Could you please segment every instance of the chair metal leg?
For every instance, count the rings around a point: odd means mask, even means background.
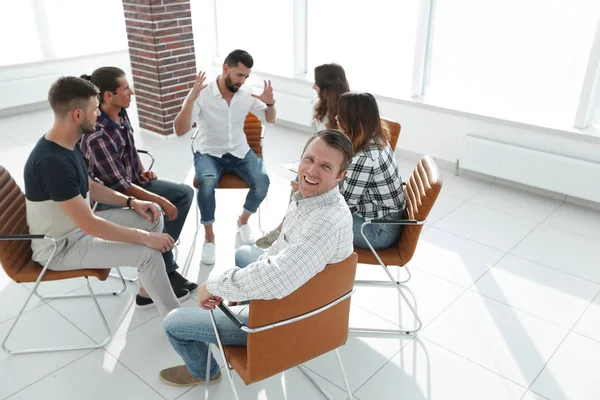
[[[114,276],[117,277],[121,280],[121,289],[118,291],[104,291],[96,293],[90,292],[93,293],[92,296],[114,296],[121,295],[126,289],[126,283],[124,278],[119,268],[116,268],[118,274]],[[37,291],[37,285],[34,290],[36,296],[43,300],[56,299],[69,298],[90,297],[89,293],[83,293],[67,294],[44,296],[40,295]]]
[[[333,400],[332,396],[308,373],[309,369],[302,364],[298,366],[299,370],[306,376],[308,380],[310,380],[313,385],[329,400]]]
[[[122,275],[119,267],[115,268],[117,269],[118,273],[113,273],[112,271],[109,275],[110,277],[117,278],[122,278]],[[138,281],[139,279],[139,277],[134,277],[136,278],[127,278],[125,279],[131,283],[134,283]]]
[[[38,278],[32,291],[31,291],[10,328],[1,346],[4,351],[10,354],[26,354],[48,352],[52,352],[78,350],[95,349],[103,347],[111,338],[111,331],[104,315],[97,301],[96,296],[92,289],[88,278],[85,276],[89,295],[93,301],[96,309],[102,321],[107,334],[106,338],[101,344],[70,346],[41,348],[37,348],[17,350],[13,350],[6,347],[6,343],[23,313],[33,294],[36,293],[38,287],[41,282],[42,278],[45,273],[45,268]]]
[[[233,394],[235,400],[239,400],[239,398],[234,384],[230,366],[226,357],[221,340],[216,323],[213,310],[209,310],[210,314],[211,321],[216,337],[218,346],[221,354],[224,361],[225,367],[230,384]]]
[[[390,272],[387,266],[383,264],[381,265],[391,281],[356,280],[354,284],[363,285],[372,285],[370,286],[381,285],[386,286],[393,285],[397,290],[399,294],[406,303],[417,322],[417,327],[413,329],[406,329],[402,328],[398,329],[386,329],[364,328],[350,328],[350,332],[363,333],[391,333],[414,334],[418,333],[422,327],[422,322],[417,312],[402,290],[402,284],[395,279]]]
[[[211,358],[211,351],[210,344],[208,344],[207,357],[207,361],[205,379],[205,400],[209,400],[209,392],[210,378]]]
[[[339,349],[335,349],[335,352],[339,368],[343,378],[344,382],[349,398],[349,400],[353,400],[352,392],[349,383],[339,352]]]

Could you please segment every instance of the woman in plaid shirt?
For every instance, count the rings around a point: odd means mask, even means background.
[[[405,201],[402,183],[394,153],[389,143],[389,132],[381,122],[377,103],[373,95],[367,93],[349,92],[341,95],[337,117],[339,129],[348,135],[354,146],[355,155],[348,169],[346,178],[342,185],[341,191],[353,215],[354,247],[369,249],[360,232],[361,225],[366,221],[377,219],[405,219]],[[364,232],[372,246],[376,249],[387,248],[397,243],[403,225],[379,224],[372,224],[365,227]]]

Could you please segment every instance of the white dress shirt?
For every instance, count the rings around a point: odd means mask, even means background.
[[[222,96],[215,79],[202,91],[194,103],[191,122],[192,126],[196,123],[199,130],[193,144],[194,152],[206,153],[219,158],[228,153],[242,160],[250,149],[243,129],[245,117],[250,111],[264,123],[267,106],[261,101],[251,96],[252,88],[243,85],[233,96],[229,105]]]
[[[282,298],[293,292],[330,264],[341,262],[353,253],[353,218],[346,203],[337,186],[325,194],[303,199],[299,191],[294,194],[286,212],[282,231],[275,243],[255,262],[242,269],[237,267],[229,269],[217,276],[209,277],[206,284],[209,292],[229,300],[237,301]]]

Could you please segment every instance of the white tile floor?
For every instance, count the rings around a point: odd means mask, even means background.
[[[600,380],[596,379],[600,363],[600,212],[482,180],[458,176],[444,170],[444,189],[421,236],[420,244],[412,261],[413,279],[408,283],[409,297],[414,299],[426,328],[416,337],[406,336],[378,337],[352,334],[341,352],[355,397],[362,399],[478,399],[600,399]],[[157,376],[160,369],[180,362],[160,328],[161,320],[155,310],[139,311],[132,307],[136,287],[134,283],[120,296],[99,299],[115,337],[100,350],[13,356],[0,352],[0,399],[203,399],[203,388],[176,388],[164,385]],[[89,299],[54,300],[46,304],[36,298],[26,311],[8,346],[88,343],[101,337],[102,331]],[[191,215],[184,229],[178,258],[184,261],[194,248],[187,277],[202,282],[210,272],[233,265],[235,219],[246,191],[219,191],[216,230],[218,241],[217,265],[212,268],[199,264],[201,236],[193,242],[194,220]],[[276,126],[268,128],[264,154],[273,180],[262,221],[268,230],[278,223],[285,210],[291,175],[279,165],[296,160],[307,135]],[[52,115],[48,110],[0,119],[0,165],[6,166],[22,186],[22,165],[36,140],[51,125]],[[415,322],[394,292],[359,287],[353,299],[351,322],[352,326],[409,326]],[[190,138],[166,139],[138,135],[137,146],[153,151],[157,158],[155,169],[162,178],[192,182]],[[248,387],[238,384],[243,399],[318,399],[320,395],[302,374],[293,370]],[[4,337],[31,285],[17,285],[0,272],[0,337]],[[337,400],[347,398],[331,353],[306,363],[316,378]],[[85,290],[82,279],[46,284],[43,294]],[[211,387],[212,399],[231,399],[231,392],[225,381]],[[359,276],[384,278],[381,272],[373,267],[359,266]],[[403,178],[408,176],[415,161],[398,159]],[[93,284],[99,290],[115,287],[115,280]],[[192,298],[183,306],[196,306]],[[258,220],[254,218],[252,224],[258,231]]]

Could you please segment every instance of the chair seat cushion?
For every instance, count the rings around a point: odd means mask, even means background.
[[[107,279],[111,269],[77,269],[79,270],[63,271],[57,271],[47,270],[42,281],[50,281],[61,280],[80,277],[91,276],[103,281]],[[42,266],[36,262],[31,260],[15,275],[14,280],[18,283],[35,282],[42,270]]]
[[[400,255],[398,247],[394,245],[392,247],[385,249],[377,250],[378,254],[385,264],[389,266],[401,266],[405,265],[405,263],[402,256]],[[372,253],[370,249],[362,249],[355,247],[354,250],[358,255],[358,263],[367,264],[373,264],[378,265],[379,263]]]

